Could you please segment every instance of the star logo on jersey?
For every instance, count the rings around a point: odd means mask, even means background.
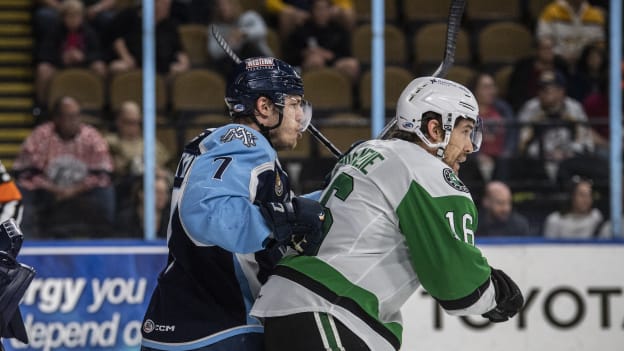
[[[243,144],[247,147],[252,147],[256,146],[257,137],[253,135],[250,131],[241,126],[237,127],[231,128],[221,137],[220,142],[225,143],[230,142],[234,140],[241,140]]]
[[[450,186],[459,191],[469,193],[469,190],[457,176],[454,171],[450,168],[444,168],[443,171],[443,175],[444,179]]]

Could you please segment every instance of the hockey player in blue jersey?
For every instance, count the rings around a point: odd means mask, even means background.
[[[259,321],[248,314],[261,286],[278,260],[289,250],[296,250],[302,254],[314,253],[322,238],[323,209],[317,201],[292,195],[288,177],[278,161],[276,150],[293,149],[309,123],[311,115],[308,104],[303,99],[304,89],[300,76],[291,66],[275,58],[264,57],[247,59],[237,65],[227,88],[225,98],[233,123],[211,130],[206,130],[186,145],[176,172],[168,237],[169,252],[167,266],[160,274],[142,325],[142,350],[263,351],[263,329]]]

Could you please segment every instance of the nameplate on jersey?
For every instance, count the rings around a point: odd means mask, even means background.
[[[223,143],[227,143],[236,140],[241,140],[244,146],[249,147],[256,147],[256,142],[257,137],[253,135],[250,131],[240,125],[239,127],[234,127],[227,130],[225,134],[221,137],[220,141]]]

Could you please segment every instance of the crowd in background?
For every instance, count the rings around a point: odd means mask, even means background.
[[[609,237],[608,210],[608,161],[609,139],[608,111],[607,1],[556,0],[547,4],[537,17],[525,15],[515,20],[530,30],[534,37],[533,55],[519,58],[512,66],[506,86],[498,86],[497,73],[501,66],[484,64],[474,53],[468,65],[475,73],[465,83],[475,94],[486,129],[482,149],[467,161],[460,174],[483,211],[478,236],[543,236],[551,238]],[[80,102],[69,96],[49,102],[49,82],[57,71],[72,67],[88,68],[106,80],[119,73],[141,68],[142,47],[141,8],[132,1],[110,0],[39,0],[33,15],[36,39],[36,99],[38,107],[44,111],[32,134],[25,142],[13,168],[17,183],[24,194],[24,231],[40,238],[79,237],[143,237],[141,110],[137,101],[127,101],[117,110],[110,109],[101,114],[104,127],[95,128],[80,121]],[[156,70],[170,85],[179,74],[194,69],[182,43],[178,26],[186,24],[215,24],[239,57],[271,55],[282,58],[304,72],[330,66],[346,76],[355,91],[364,72],[370,68],[354,56],[351,43],[353,32],[362,22],[353,0],[267,0],[260,6],[243,6],[249,3],[236,0],[155,0]],[[159,143],[156,147],[157,163],[157,228],[159,237],[165,234],[169,194],[176,152]],[[232,66],[231,61],[208,32],[206,48],[210,61],[204,66],[226,77]],[[415,33],[422,24],[402,22],[399,10],[394,24],[408,35]],[[484,26],[465,17],[462,25],[475,41],[477,31]],[[403,66],[416,76],[430,73],[406,60]],[[535,198],[525,206],[513,206],[529,189]],[[277,45],[269,43],[269,32],[277,34]],[[358,99],[354,99],[352,111],[361,112]],[[518,2],[522,9],[527,10],[530,0]]]

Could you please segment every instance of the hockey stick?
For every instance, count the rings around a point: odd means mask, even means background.
[[[460,29],[461,19],[463,15],[465,4],[465,0],[455,0],[451,2],[448,19],[447,28],[445,51],[443,60],[437,69],[433,74],[434,77],[444,77],[454,62],[457,37]]]
[[[461,19],[463,15],[465,4],[465,0],[453,0],[450,5],[447,23],[447,29],[444,56],[442,61],[436,70],[432,75],[434,77],[444,77],[453,64],[454,62],[457,37],[460,29]],[[392,119],[382,130],[378,137],[379,139],[383,139],[387,134],[396,124],[396,119]]]
[[[219,45],[224,51],[236,64],[240,64],[242,62],[240,58],[233,51],[229,45],[218,30],[215,25],[211,25],[211,31],[213,36]]]
[[[333,154],[338,159],[342,154],[338,148],[328,139],[311,123],[308,126],[307,130]],[[213,36],[219,45],[224,51],[236,64],[240,64],[242,62],[240,58],[233,51],[229,45],[215,26],[211,24],[211,32]]]
[[[342,152],[328,139],[313,125],[310,123],[308,126],[307,130],[331,152],[336,158],[340,158],[342,156]]]

